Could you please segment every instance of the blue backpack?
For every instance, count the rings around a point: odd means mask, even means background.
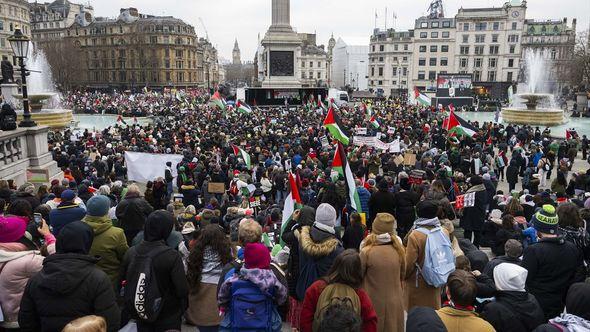
[[[258,331],[271,332],[274,307],[272,294],[264,293],[253,283],[247,280],[238,280],[232,283],[232,297],[230,306],[231,320],[231,331]]]
[[[441,227],[436,227],[430,230],[426,228],[417,228],[416,230],[426,235],[427,239],[425,247],[425,256],[422,268],[416,263],[418,271],[416,275],[416,287],[418,287],[418,273],[422,275],[426,283],[434,287],[440,287],[446,284],[449,274],[455,270],[455,259],[450,241],[443,232]]]

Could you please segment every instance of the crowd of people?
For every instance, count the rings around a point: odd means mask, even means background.
[[[205,331],[280,331],[283,326],[299,331],[590,331],[590,267],[590,172],[576,169],[586,166],[587,138],[555,139],[549,129],[488,123],[471,123],[480,131],[474,136],[451,136],[443,128],[446,112],[393,99],[336,110],[343,130],[368,127],[366,136],[378,136],[382,142],[399,142],[399,151],[352,143],[344,148],[354,184],[332,168],[335,151],[330,133],[322,124],[327,110],[321,107],[277,107],[245,113],[214,108],[199,94],[178,91],[179,95],[74,93],[68,99],[86,112],[101,113],[106,107],[129,116],[135,112],[159,112],[145,105],[165,105],[165,118],[148,125],[121,123],[97,132],[86,131],[78,135],[69,130],[54,133],[48,141],[55,160],[64,173],[64,178],[39,187],[26,183],[16,188],[12,182],[0,180],[0,299],[4,329],[26,331],[75,331],[80,326],[95,326],[94,331],[175,331],[184,324]],[[143,185],[128,180],[124,151],[183,155],[180,163],[162,166],[162,175]],[[293,214],[287,216],[286,199],[298,198]],[[356,190],[360,207],[350,201],[350,190]],[[370,125],[368,112],[381,123],[379,128]],[[210,184],[223,184],[224,191],[211,190]],[[234,150],[236,146],[249,154],[249,159]]]

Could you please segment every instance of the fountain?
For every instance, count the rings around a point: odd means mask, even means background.
[[[526,72],[526,82],[519,84],[517,90],[525,92],[515,94],[510,106],[503,109],[502,114],[504,121],[515,124],[553,126],[560,125],[566,122],[563,110],[556,107],[553,94],[538,92],[546,90],[543,84],[543,76],[547,71],[550,66],[541,53],[530,50],[526,50],[524,59]]]
[[[55,128],[63,128],[69,125],[73,120],[72,110],[60,109],[61,97],[57,91],[54,83],[51,68],[42,49],[36,49],[33,43],[30,48],[32,52],[31,56],[27,58],[26,68],[30,70],[31,74],[27,78],[28,96],[32,119],[39,125],[46,125]],[[22,100],[22,94],[15,94],[13,95],[17,100]],[[17,114],[21,117],[23,112],[21,109]]]

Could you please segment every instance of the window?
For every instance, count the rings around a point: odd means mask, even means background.
[[[462,42],[464,43],[468,43],[469,41],[469,35],[462,35]]]
[[[421,66],[425,66],[426,62],[426,59],[424,58],[420,58],[418,62],[418,65]]]
[[[483,31],[487,30],[487,22],[479,22],[475,23],[475,31]]]
[[[430,52],[437,52],[438,50],[438,46],[436,45],[431,45],[430,48]]]
[[[306,74],[303,70],[301,73],[301,77],[302,79],[306,79]]]
[[[497,66],[498,59],[496,58],[489,58],[488,61],[488,67],[491,68],[496,68]]]
[[[424,80],[425,78],[425,71],[420,71],[419,70],[417,79],[420,80]]]
[[[419,52],[422,53],[426,52],[427,49],[426,45],[421,45],[419,48]]]
[[[423,28],[427,28],[428,27],[428,23],[426,22],[421,22],[420,27]]]
[[[375,67],[371,67],[371,76],[375,76]]]
[[[437,21],[433,22],[431,24],[432,29],[433,28],[438,28],[439,26],[439,22]]]
[[[557,53],[555,49],[552,49],[550,53],[550,58],[553,60],[555,60],[557,56]]]
[[[379,57],[379,62],[383,62],[384,60],[384,58],[383,57]]]
[[[378,81],[378,85],[383,85],[383,81]]]
[[[165,68],[170,68],[170,60],[166,60],[164,61],[165,63]]]
[[[450,37],[450,33],[447,31],[443,31],[442,34],[442,38],[448,38]]]
[[[513,72],[507,72],[507,81],[511,82],[513,79]]]
[[[375,52],[375,45],[372,45],[372,52]]]
[[[489,71],[488,74],[488,81],[490,82],[494,82],[496,79],[496,71]]]
[[[427,32],[420,32],[420,38],[427,38],[428,35]]]
[[[321,72],[317,72],[317,78],[319,79],[323,78],[321,76]]]
[[[407,71],[408,73],[407,67],[403,67],[402,70],[402,74],[403,76],[407,76]]]
[[[460,53],[461,55],[465,55],[469,54],[469,46],[460,46]]]
[[[393,61],[396,62],[398,61],[398,57],[393,57]]]
[[[150,36],[150,43],[152,44],[156,44],[158,43],[158,39],[157,36]]]
[[[442,25],[445,29],[446,28],[450,27],[451,23],[450,25],[450,21],[443,21]]]
[[[510,54],[514,54],[515,52],[515,47],[517,46],[513,45],[510,45],[509,48],[509,52]]]
[[[460,58],[459,63],[460,67],[464,68],[468,67],[468,58]]]
[[[438,32],[431,32],[431,38],[438,38]]]
[[[398,51],[398,44],[395,44],[394,47],[394,51]]]
[[[446,57],[442,57],[444,58],[441,58],[440,63],[441,66],[447,66],[448,64],[448,59]]]
[[[514,66],[514,59],[508,59],[508,66],[509,68],[513,68]]]
[[[482,55],[484,52],[484,46],[475,46],[474,49],[474,53],[477,55]]]
[[[512,30],[517,30],[517,22],[512,22],[511,27]]]
[[[309,78],[312,79],[313,79],[313,73],[311,70],[309,73]]]
[[[498,39],[499,35],[497,34],[493,34],[492,37],[492,41],[493,43],[497,43],[498,41]]]
[[[429,71],[428,78],[430,80],[435,80],[436,78],[436,71]]]
[[[485,43],[485,35],[483,34],[477,34],[479,35],[475,35],[475,43]]]
[[[508,42],[511,43],[517,43],[519,39],[519,35],[509,35],[508,38]]]
[[[406,62],[408,59],[408,57],[404,57],[403,56],[402,61]]]
[[[493,30],[495,31],[499,30],[499,26],[500,26],[499,22],[493,22],[492,27]]]
[[[305,66],[306,62],[304,61],[302,61],[302,66],[300,67],[305,68]]]
[[[474,81],[481,81],[481,71],[474,71],[473,73],[474,77]]]
[[[436,66],[437,62],[437,58],[430,58],[429,61],[429,65],[432,66]]]
[[[380,45],[379,47],[379,51],[382,52],[384,51],[384,45]]]
[[[469,31],[469,23],[464,23],[463,26],[463,31]]]
[[[378,70],[378,74],[380,77],[383,76],[383,67],[379,67]]]
[[[392,67],[392,76],[395,77],[397,76],[397,69],[394,65],[394,67]]]
[[[489,48],[489,54],[498,54],[499,52],[499,46],[497,45],[490,45]]]
[[[475,58],[474,61],[474,67],[477,68],[481,68],[482,66],[482,62],[483,62],[482,58]]]
[[[313,61],[310,61],[309,63],[309,67],[312,68],[313,68]]]
[[[408,45],[406,44],[404,44],[404,51],[407,51],[408,49]]]
[[[447,45],[442,45],[441,48],[441,52],[448,52],[449,50],[449,46]]]

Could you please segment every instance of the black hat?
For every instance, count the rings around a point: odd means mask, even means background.
[[[475,175],[471,177],[469,182],[471,183],[469,184],[475,185],[473,186],[483,184],[483,180],[481,176],[477,175]]]
[[[416,207],[417,217],[422,218],[431,219],[437,217],[439,206],[437,202],[433,200],[426,200],[418,203]]]

